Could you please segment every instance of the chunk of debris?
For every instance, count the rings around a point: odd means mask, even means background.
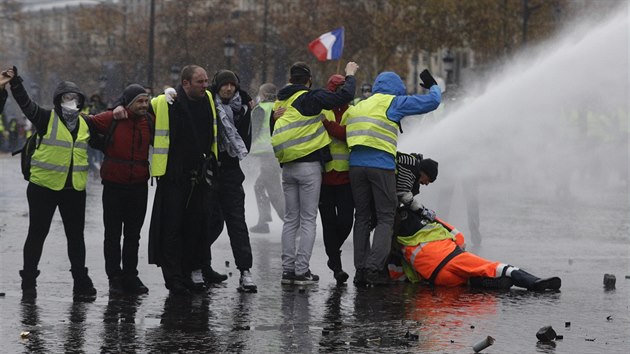
[[[556,340],[563,340],[563,335],[557,335],[556,338]]]
[[[537,339],[542,342],[546,342],[554,340],[556,337],[556,333],[554,329],[550,326],[545,326],[541,328],[540,328],[536,334]]]
[[[613,320],[613,316],[611,315],[610,315],[606,317],[607,321],[609,321]]]
[[[20,333],[20,337],[23,338],[28,338],[30,336],[30,332],[28,331],[23,331]]]
[[[616,281],[615,275],[611,274],[605,274],[604,277],[603,282],[605,289],[609,290],[614,289],[615,289]]]
[[[565,328],[567,328],[571,326],[571,322],[567,322],[569,321],[565,322]]]
[[[229,267],[230,262],[226,260],[225,262],[225,266],[228,267]]]
[[[473,349],[475,353],[478,353],[484,349],[494,344],[495,340],[492,336],[488,336],[482,340],[474,345],[472,348]]]
[[[594,342],[596,339],[597,338],[585,338],[586,341]]]

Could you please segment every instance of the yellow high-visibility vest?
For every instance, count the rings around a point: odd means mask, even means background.
[[[255,138],[255,139],[252,143],[250,151],[250,155],[257,155],[271,152],[272,148],[271,143],[270,127],[269,120],[274,104],[273,102],[260,102],[257,107],[254,108],[251,115],[253,120],[255,115],[258,117],[261,113],[263,114],[261,127],[259,133]]]
[[[283,115],[275,122],[274,129],[271,140],[275,155],[280,163],[290,162],[305,156],[324,147],[329,144],[331,140],[324,127],[321,121],[321,114],[310,116],[303,116],[292,104],[297,98],[307,92],[307,90],[300,90],[286,100],[282,101],[276,101],[274,105],[274,111],[281,107],[286,109]]]
[[[381,150],[396,156],[398,132],[398,127],[397,123],[388,119],[386,113],[395,96],[392,95],[376,93],[366,99],[361,101],[355,106],[348,110],[348,115],[345,119],[346,127],[347,144],[351,150],[353,146],[362,145]]]
[[[349,150],[348,146],[345,141],[342,141],[336,138],[331,136],[332,141],[329,146],[330,148],[330,152],[332,156],[332,160],[325,163],[325,171],[329,172],[333,170],[341,172],[349,171]],[[323,110],[322,112],[326,117],[327,120],[332,121],[336,121],[335,115],[333,111],[329,110]]]
[[[163,176],[166,171],[170,142],[169,117],[168,102],[163,94],[152,99],[151,104],[156,118],[154,139],[151,163],[151,176],[158,177]],[[212,131],[213,143],[211,147],[211,151],[215,158],[218,159],[217,130],[217,126],[216,111],[214,101],[212,97],[212,93],[206,90],[206,94],[209,100],[211,108],[213,125]]]
[[[53,110],[50,117],[46,134],[42,137],[41,144],[34,152],[31,159],[30,176],[29,181],[37,185],[57,191],[61,190],[65,185],[70,168],[72,166],[72,185],[75,190],[82,191],[86,188],[88,169],[87,147],[90,135],[88,126],[82,116],[77,117],[79,126],[77,137],[74,141],[71,133]]]

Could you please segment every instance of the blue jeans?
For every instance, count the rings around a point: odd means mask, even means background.
[[[282,261],[283,271],[294,271],[296,275],[304,275],[309,269],[309,265],[316,234],[316,223],[320,190],[322,178],[322,165],[318,162],[295,162],[284,164],[282,174],[282,184],[285,201],[285,219],[282,232]]]

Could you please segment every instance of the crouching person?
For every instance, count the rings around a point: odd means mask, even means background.
[[[421,213],[412,211],[408,208],[404,207],[398,211],[399,222],[396,232],[396,240],[402,253],[404,272],[411,281],[425,280],[431,285],[452,287],[468,284],[474,287],[501,289],[510,288],[512,285],[534,291],[557,290],[561,288],[561,278],[555,277],[542,279],[516,267],[503,263],[487,260],[469,252],[464,251],[464,236],[456,229],[437,218],[433,221],[424,217]],[[401,275],[395,271],[395,267],[390,266],[390,276],[395,277]]]

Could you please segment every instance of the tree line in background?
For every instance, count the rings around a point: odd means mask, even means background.
[[[73,17],[63,26],[51,31],[44,23],[43,13],[16,12],[14,18],[19,24],[26,64],[23,71],[39,82],[42,101],[49,100],[57,82],[64,79],[76,81],[87,94],[102,91],[108,80],[117,82],[111,92],[118,92],[129,82],[147,84],[150,79],[157,94],[166,86],[176,83],[180,68],[193,62],[206,68],[211,76],[218,69],[229,67],[238,73],[252,94],[262,81],[271,81],[281,86],[286,80],[288,68],[293,61],[307,61],[313,67],[315,86],[322,86],[329,75],[344,67],[347,60],[356,61],[361,67],[357,76],[359,82],[371,82],[380,71],[393,70],[406,77],[411,56],[428,55],[445,48],[465,48],[474,52],[475,65],[493,65],[507,61],[525,46],[548,38],[565,23],[594,5],[613,7],[618,1],[597,2],[562,0],[391,0],[260,0],[248,11],[235,11],[231,1],[179,0],[155,0],[153,58],[149,54],[149,41],[151,30],[150,0],[140,12],[111,3],[67,9],[65,16]],[[345,26],[345,47],[341,66],[336,62],[318,63],[306,47],[309,42],[323,33],[340,26]],[[229,36],[236,44],[234,57],[225,57],[225,39]],[[153,76],[148,74],[152,62]]]

